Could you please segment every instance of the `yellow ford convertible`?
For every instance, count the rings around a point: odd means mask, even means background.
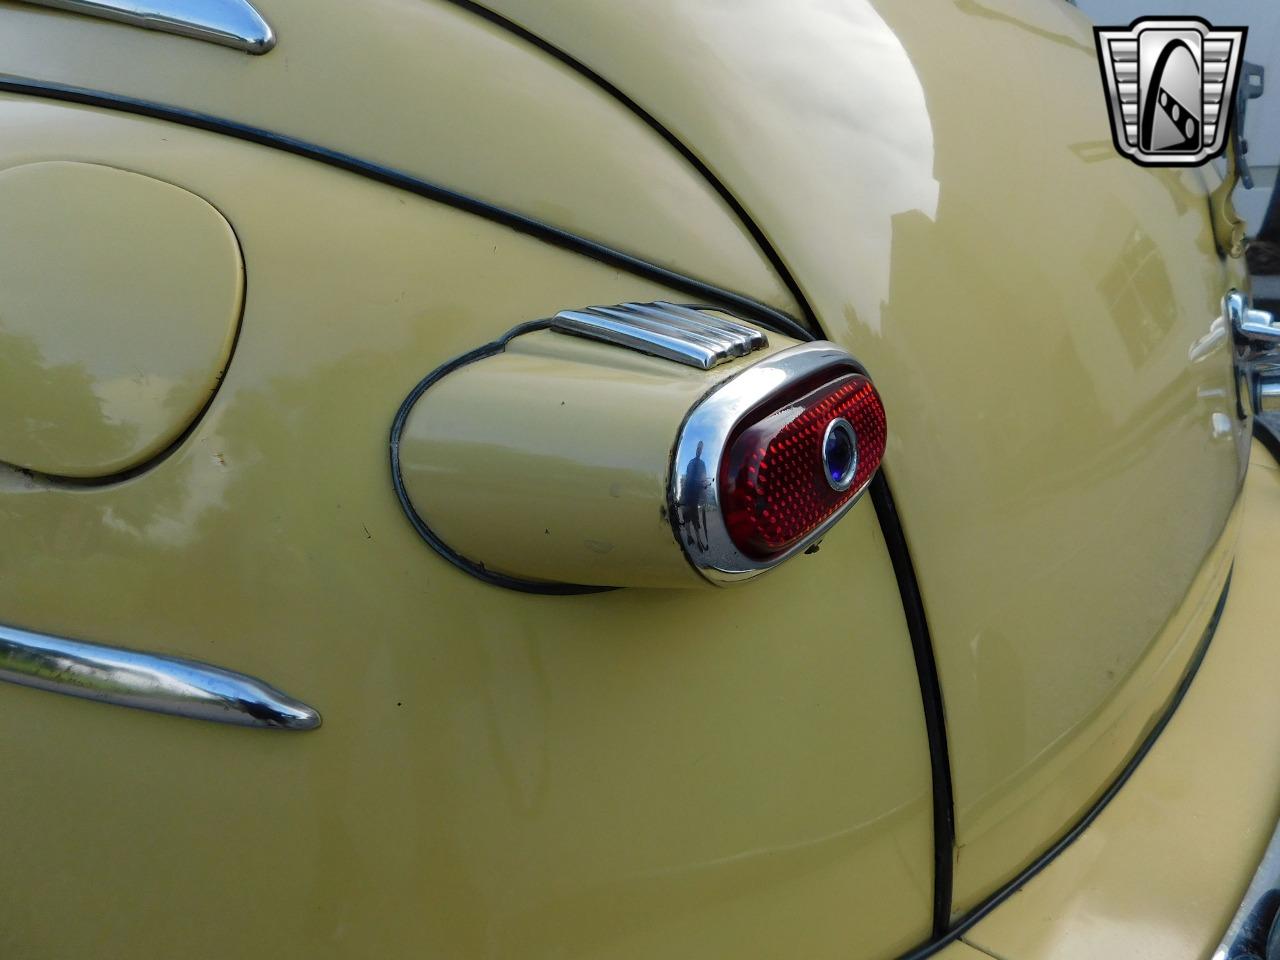
[[[1115,152],[1090,24],[1059,0],[377,0],[0,0],[0,680],[0,958],[159,958],[963,959],[1275,957],[1280,852],[1269,848],[1280,811],[1280,646],[1274,634],[1280,471],[1254,433],[1254,413],[1275,402],[1268,358],[1280,333],[1249,298],[1228,168],[1141,168]]]

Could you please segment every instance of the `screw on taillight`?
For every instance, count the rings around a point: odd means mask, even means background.
[[[677,441],[670,494],[673,527],[692,563],[710,580],[721,583],[750,578],[805,549],[825,533],[864,492],[882,461],[886,439],[885,407],[867,374],[847,352],[822,341],[782,351],[744,371],[711,393],[691,413]]]

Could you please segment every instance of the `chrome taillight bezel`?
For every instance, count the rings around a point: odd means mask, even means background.
[[[674,446],[668,485],[668,511],[676,539],[693,567],[711,583],[726,585],[752,579],[809,548],[826,534],[860,499],[871,479],[852,497],[804,538],[777,554],[761,560],[747,555],[734,543],[726,523],[719,484],[719,466],[737,426],[771,397],[784,394],[794,387],[828,371],[833,379],[849,372],[869,376],[863,366],[846,351],[826,340],[804,343],[769,356],[715,386],[691,410],[680,429]],[[701,484],[691,483],[689,466],[698,458],[703,462]]]

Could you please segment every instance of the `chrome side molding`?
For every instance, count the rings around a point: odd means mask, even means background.
[[[311,730],[321,725],[319,712],[256,678],[192,660],[55,637],[0,625],[0,680],[62,694],[183,717],[244,726],[293,730]]]
[[[275,46],[276,38],[270,26],[247,0],[22,0],[30,4],[115,21],[134,26],[211,42],[255,55],[265,54]]]
[[[1280,328],[1270,312],[1253,308],[1249,297],[1237,290],[1231,290],[1224,299],[1224,316],[1239,340],[1256,346],[1260,345],[1265,348],[1271,348],[1280,342]]]
[[[766,334],[756,328],[704,310],[659,301],[652,303],[628,303],[616,306],[594,306],[579,310],[563,310],[550,321],[553,330],[613,344],[665,359],[706,370],[737,357],[745,356],[768,345]]]
[[[1224,326],[1231,331],[1235,345],[1235,357],[1242,415],[1246,413],[1275,415],[1280,409],[1280,325],[1269,311],[1254,309],[1249,294],[1233,289],[1223,298],[1223,314],[1214,326]]]

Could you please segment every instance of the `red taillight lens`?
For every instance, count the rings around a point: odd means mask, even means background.
[[[864,489],[882,460],[886,437],[885,412],[878,394],[866,376],[851,373],[826,382],[780,407],[775,401],[760,407],[757,414],[746,417],[730,437],[719,470],[720,495],[729,536],[743,553],[759,561],[772,558],[811,534]]]

